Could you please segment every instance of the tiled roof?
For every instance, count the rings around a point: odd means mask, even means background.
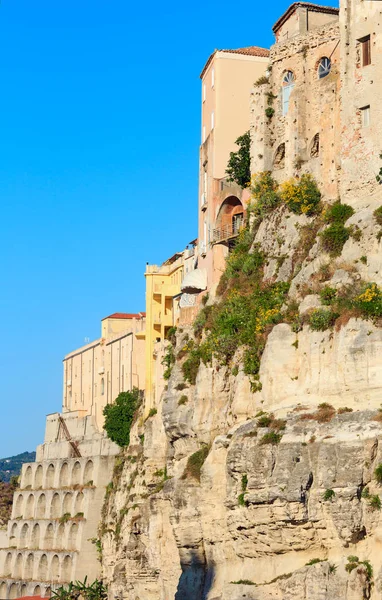
[[[339,15],[339,9],[333,7],[320,5],[307,2],[295,2],[290,5],[286,12],[278,19],[272,29],[274,33],[284,24],[293,13],[296,9],[300,7],[305,8],[314,12],[318,12]]]
[[[117,319],[134,319],[134,318],[138,319],[146,316],[146,312],[141,312],[139,313],[114,313],[102,319],[102,321],[110,318]]]
[[[242,48],[234,49],[228,49],[216,50],[211,54],[206,63],[201,73],[200,78],[202,79],[207,69],[213,58],[217,52],[222,52],[236,54],[241,54],[250,56],[267,57],[269,56],[269,51],[268,49],[255,46],[251,46]]]

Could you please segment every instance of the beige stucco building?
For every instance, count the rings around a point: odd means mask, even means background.
[[[105,405],[113,402],[120,392],[130,390],[136,387],[143,390],[145,386],[145,343],[143,335],[146,320],[145,313],[132,314],[126,313],[115,313],[102,320],[101,331],[102,337],[66,355],[63,361],[64,376],[63,381],[63,412],[79,411],[85,415],[92,414],[99,429],[102,430],[103,422],[103,409]]]
[[[264,74],[267,67],[269,50],[253,46],[233,50],[217,50],[209,58],[201,74],[202,92],[202,125],[199,164],[199,189],[198,224],[199,256],[198,269],[204,271],[207,277],[209,293],[213,293],[223,270],[230,240],[235,238],[243,221],[245,208],[249,195],[237,186],[227,181],[226,170],[230,154],[237,149],[235,140],[249,130],[250,122],[249,102],[251,89],[255,81]]]

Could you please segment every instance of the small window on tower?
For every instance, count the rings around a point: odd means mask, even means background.
[[[325,78],[330,73],[331,69],[331,61],[328,57],[324,57],[320,59],[318,66],[318,78],[321,79]]]
[[[369,127],[370,125],[370,106],[366,106],[362,108],[361,109],[361,113],[362,127]]]
[[[371,42],[370,35],[363,37],[359,40],[361,47],[361,63],[363,67],[371,64]]]

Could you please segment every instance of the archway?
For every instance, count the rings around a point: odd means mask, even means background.
[[[38,523],[36,523],[33,528],[32,533],[31,541],[31,545],[33,549],[39,549],[40,545],[40,527]]]
[[[77,523],[73,523],[70,527],[68,541],[68,549],[72,550],[76,550],[78,532],[79,528]]]
[[[69,484],[69,470],[68,463],[64,462],[62,466],[60,472],[60,487],[67,487]]]
[[[63,504],[63,508],[62,510],[63,514],[72,514],[72,510],[73,498],[72,493],[68,492],[67,492],[64,497]]]
[[[14,543],[17,541],[18,533],[18,527],[17,523],[14,523],[12,526],[10,534],[10,538],[11,544],[13,546],[17,545]]]
[[[25,471],[24,480],[23,484],[24,483],[23,487],[26,488],[31,486],[32,482],[32,467],[30,466],[28,466]]]
[[[230,196],[224,200],[220,208],[217,216],[215,228],[213,232],[213,241],[215,242],[224,241],[236,236],[240,231],[244,224],[244,208],[240,200],[235,196]]]
[[[3,600],[7,597],[7,587],[6,582],[2,582],[0,585],[0,598]]]
[[[62,566],[62,572],[61,581],[63,582],[67,582],[71,580],[72,559],[70,555],[66,555],[63,561]]]
[[[24,523],[21,529],[21,531],[19,543],[19,547],[22,548],[26,548],[28,544],[28,537],[29,527],[27,523]]]
[[[57,550],[60,549],[64,549],[66,544],[65,543],[66,539],[65,530],[65,524],[61,523],[58,528],[57,531],[56,539],[56,543],[55,545]]]
[[[81,482],[81,465],[79,461],[75,461],[72,471],[72,485],[79,485]]]
[[[18,588],[17,584],[13,583],[10,587],[9,590],[9,599],[12,600],[18,597]]]
[[[46,581],[47,580],[48,566],[48,562],[47,555],[43,554],[40,559],[40,561],[38,571],[38,580],[42,581]]]
[[[16,558],[13,574],[13,578],[16,579],[21,579],[23,575],[23,554],[19,553]]]
[[[53,549],[54,532],[54,528],[52,523],[49,523],[46,529],[45,534],[44,545],[44,549],[49,550]]]
[[[16,519],[17,518],[22,517],[23,499],[24,499],[22,494],[19,494],[16,502],[14,515]]]
[[[29,580],[29,579],[33,579],[34,571],[34,557],[33,553],[29,553],[27,557],[25,565],[24,573],[24,577],[22,578]]]
[[[80,513],[82,513],[83,515],[84,509],[84,495],[82,492],[78,492],[75,500],[74,511],[74,516],[81,516]]]
[[[45,494],[41,494],[38,499],[37,504],[37,508],[36,515],[37,519],[42,519],[45,517],[46,511],[46,498]]]
[[[30,519],[33,517],[34,513],[34,505],[35,501],[34,496],[33,494],[30,494],[27,499],[24,517],[26,519]]]
[[[92,460],[89,460],[86,464],[84,474],[84,484],[87,485],[93,485],[93,475],[94,465]]]
[[[46,480],[45,487],[49,489],[49,488],[53,488],[54,484],[54,481],[55,469],[53,464],[50,464],[47,469],[46,474]]]
[[[9,577],[11,576],[12,566],[12,560],[13,556],[11,552],[8,552],[7,556],[6,557],[4,569],[4,575],[5,577]]]
[[[35,486],[34,484],[35,489],[39,489],[42,487],[43,477],[43,468],[41,464],[39,464],[36,470],[35,475]]]
[[[59,559],[58,555],[54,555],[52,559],[50,572],[51,578],[52,581],[57,582],[59,581],[60,570],[60,566]]]
[[[33,594],[35,596],[41,596],[41,588],[38,584],[34,589]]]
[[[21,597],[23,597],[27,596],[27,591],[28,587],[27,584],[23,584],[21,587]]]
[[[61,504],[60,495],[56,492],[53,496],[51,504],[51,517],[54,518],[58,518],[63,515],[61,515]]]

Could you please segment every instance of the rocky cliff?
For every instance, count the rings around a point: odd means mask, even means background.
[[[339,219],[321,213],[307,216],[280,206],[254,221],[248,255],[261,254],[262,262],[254,275],[248,266],[235,268],[229,258],[232,278],[220,289],[221,297],[208,300],[202,326],[178,328],[172,351],[174,358],[168,385],[156,408],[145,421],[140,417],[133,427],[130,446],[119,456],[105,504],[101,528],[103,573],[113,596],[130,600],[271,600],[353,600],[382,598],[382,570],[378,556],[382,546],[381,492],[382,470],[382,387],[380,314],[382,310],[380,286],[382,282],[380,228],[375,211],[382,203],[382,195],[364,200]],[[225,344],[226,360],[222,359],[222,343],[241,335],[245,314],[217,345],[218,325],[234,317],[230,307],[242,288],[249,296],[270,297],[273,304],[259,307],[253,335],[256,354],[243,354],[251,348],[250,340],[233,348]],[[323,234],[334,222],[343,234],[341,244],[331,248]],[[287,283],[281,299],[277,282]]]

